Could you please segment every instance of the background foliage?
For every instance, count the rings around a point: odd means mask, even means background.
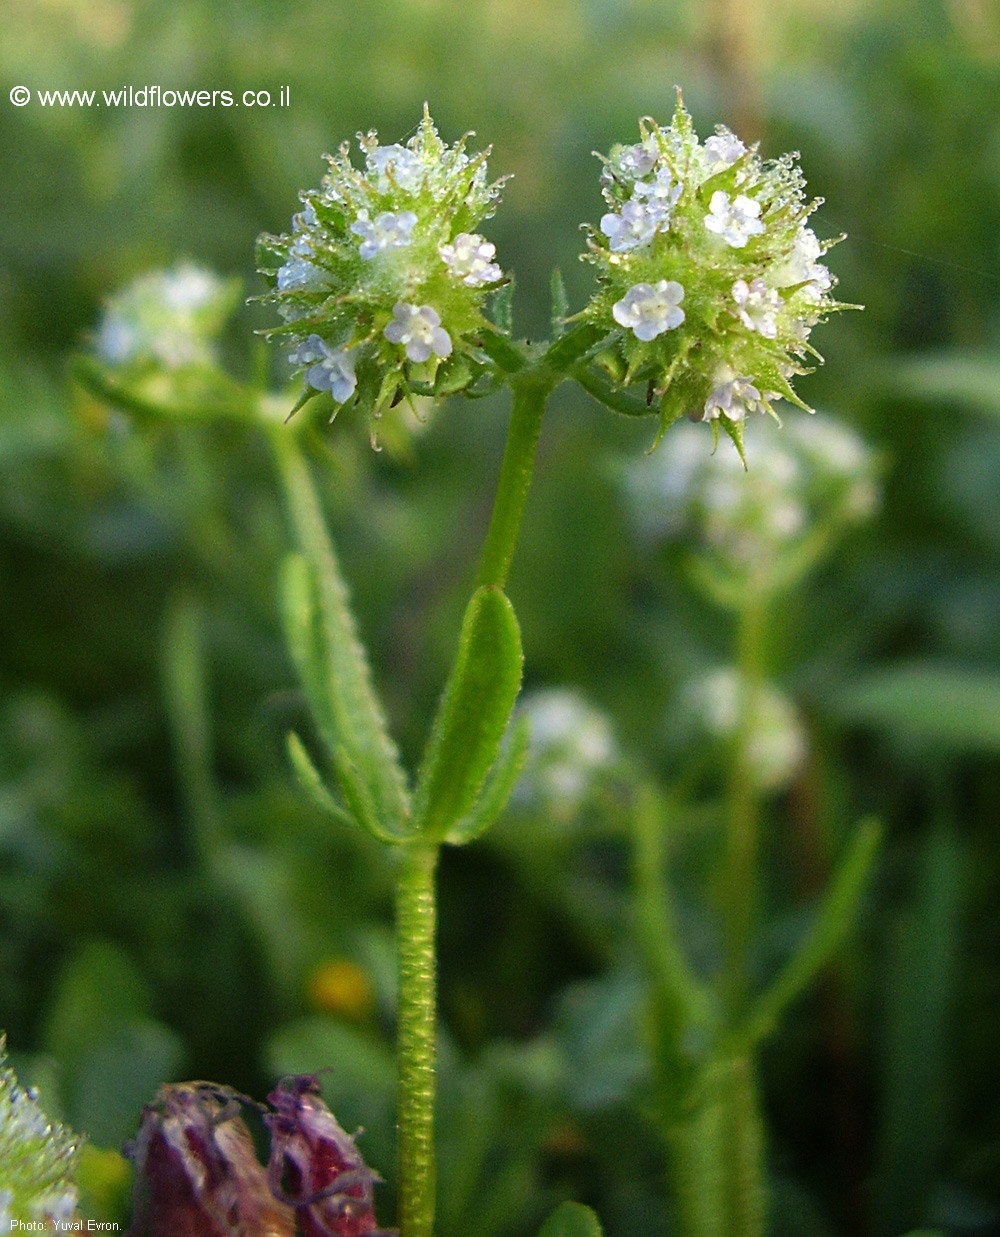
[[[292,89],[288,110],[14,109],[0,111],[0,1010],[17,1065],[96,1146],[114,1147],[133,1133],[139,1109],[163,1078],[212,1077],[262,1095],[276,1073],[332,1065],[323,1086],[344,1125],[363,1124],[365,1158],[393,1179],[391,875],[369,841],[320,821],[288,776],[283,734],[306,719],[278,630],[274,580],[288,539],[265,446],[239,427],[135,426],[71,391],[64,360],[94,323],[104,295],[142,270],[187,256],[254,283],[251,247],[258,231],[284,229],[301,186],[318,182],[321,152],[373,125],[391,142],[411,131],[426,97],[446,138],[471,127],[495,147],[492,170],[516,173],[490,232],[505,268],[517,271],[519,332],[545,332],[550,268],[562,266],[574,309],[589,292],[576,223],[601,215],[594,150],[631,137],[639,113],[667,118],[678,82],[703,134],[720,118],[773,153],[799,147],[812,190],[829,200],[817,221],[821,235],[851,234],[830,257],[845,298],[868,306],[819,332],[828,365],[800,386],[805,399],[851,423],[885,454],[887,493],[880,519],[797,592],[771,642],[781,679],[808,716],[812,754],[805,772],[769,813],[769,925],[760,967],[794,934],[850,823],[873,810],[889,828],[881,869],[848,958],[786,1022],[765,1064],[777,1232],[897,1234],[922,1224],[971,1235],[1000,1228],[1000,1055],[997,1051],[1000,738],[1000,125],[1000,16],[979,0],[882,0],[878,4],[654,0],[387,0],[382,5],[13,0],[1,52],[4,82],[44,88],[141,86]],[[482,846],[447,856],[442,875],[443,1068],[440,1234],[523,1235],[563,1196],[596,1206],[611,1236],[667,1233],[661,1151],[648,1118],[640,977],[628,931],[628,859],[621,810],[607,791],[572,812],[535,815],[523,800]],[[511,590],[525,633],[527,686],[571,685],[612,717],[620,746],[668,781],[687,742],[671,709],[683,679],[726,658],[730,631],[691,591],[680,562],[631,535],[620,476],[652,439],[650,426],[617,420],[567,388],[553,403]],[[327,505],[396,732],[411,763],[419,752],[468,588],[502,443],[504,406],[449,404],[399,449],[370,454],[361,428],[342,419],[323,439]],[[228,341],[234,366],[261,364],[250,335],[264,315],[247,308]],[[686,870],[698,874],[703,826],[693,821]],[[711,950],[692,909],[691,949]]]

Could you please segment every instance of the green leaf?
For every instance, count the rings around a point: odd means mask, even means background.
[[[342,823],[357,824],[356,818],[336,801],[330,793],[304,745],[296,733],[290,732],[287,737],[287,748],[290,760],[300,786],[306,794],[318,808]]]
[[[595,1213],[590,1209],[578,1203],[566,1202],[556,1209],[539,1231],[538,1237],[602,1237],[603,1230]]]
[[[512,333],[513,323],[513,298],[516,286],[514,277],[510,276],[507,281],[493,294],[490,305],[493,320],[501,334],[509,337]]]
[[[608,380],[600,370],[593,366],[581,366],[573,371],[572,377],[591,396],[610,409],[623,415],[635,417],[654,415],[658,412],[658,407],[651,406],[644,400],[628,392],[619,385]]]
[[[939,750],[997,753],[1000,749],[1000,674],[956,668],[925,661],[889,667],[873,672],[837,695],[832,703],[837,713],[850,721],[872,725],[917,746]]]
[[[526,360],[519,348],[504,334],[487,328],[479,334],[478,341],[482,349],[495,363],[502,370],[506,373],[515,373],[524,368]]]
[[[523,659],[517,620],[510,602],[499,588],[485,585],[474,592],[464,617],[455,664],[444,691],[426,749],[414,798],[415,831],[424,837],[443,838],[474,806],[490,770],[499,755],[502,740],[520,687]]]
[[[860,824],[815,914],[811,927],[795,953],[751,1009],[745,1028],[738,1033],[750,1043],[762,1041],[772,1030],[788,1005],[801,994],[825,964],[831,959],[850,931],[873,864],[881,837],[881,826],[874,820],[866,820]]]
[[[357,773],[364,801],[371,804],[371,816],[384,834],[401,832],[410,812],[406,779],[372,683],[368,661],[350,608],[348,594],[308,470],[291,435],[279,430],[272,435],[302,556],[286,564],[283,582],[285,622],[289,646],[321,733],[339,773],[352,767]]]
[[[527,717],[523,717],[513,726],[509,741],[503,749],[487,779],[481,794],[470,812],[460,820],[446,835],[445,841],[454,845],[463,845],[478,838],[493,825],[505,809],[523,768],[527,756],[530,737],[530,728]]]

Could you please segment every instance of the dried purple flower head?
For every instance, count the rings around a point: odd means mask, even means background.
[[[128,1150],[136,1168],[132,1237],[295,1237],[293,1210],[273,1197],[264,1168],[258,1162],[250,1133],[240,1116],[239,1099],[232,1091],[203,1081],[162,1086],[154,1103],[144,1110],[137,1137]]]
[[[323,1101],[316,1078],[308,1075],[284,1079],[268,1098],[275,1111],[265,1118],[272,1136],[269,1178],[274,1195],[293,1207],[302,1237],[394,1237],[388,1230],[378,1229],[373,1203],[373,1185],[379,1178],[365,1164],[352,1138],[342,1129]]]

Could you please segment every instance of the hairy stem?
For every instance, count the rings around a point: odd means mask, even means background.
[[[396,887],[398,954],[398,1165],[401,1237],[432,1237],[435,1201],[434,1121],[436,1037],[436,960],[435,947],[436,901],[435,876],[438,847],[415,845],[402,849]]]
[[[547,399],[559,379],[545,367],[525,369],[510,378],[513,391],[513,402],[508,433],[494,505],[478,578],[477,585],[505,586],[516,546],[533,473],[535,454]]]

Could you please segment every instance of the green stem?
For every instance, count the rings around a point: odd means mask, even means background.
[[[547,368],[540,366],[523,370],[510,378],[513,394],[513,405],[495,501],[478,578],[477,585],[505,586],[516,546],[533,473],[535,454],[547,399],[560,379]]]
[[[413,845],[402,850],[396,888],[398,956],[398,1047],[399,1061],[398,1134],[398,1169],[401,1237],[432,1237],[435,1200],[434,1119],[436,1035],[436,966],[435,943],[436,905],[435,876],[438,846]]]

